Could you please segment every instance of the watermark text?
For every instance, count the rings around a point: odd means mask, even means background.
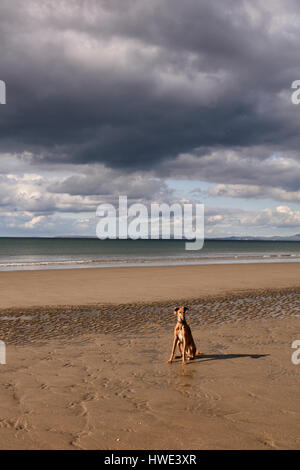
[[[6,85],[4,81],[0,80],[0,104],[6,104]]]
[[[294,365],[299,365],[300,363],[300,340],[294,340],[291,346],[294,349],[296,349],[293,353],[291,357],[291,360]]]
[[[118,208],[109,203],[100,204],[97,209],[96,216],[100,218],[96,228],[96,234],[99,239],[131,239],[135,240],[140,239],[169,239],[186,240],[185,247],[186,250],[198,250],[202,249],[204,241],[204,205],[187,203],[183,204],[175,203],[170,205],[166,204],[151,203],[150,209],[145,205],[141,203],[134,203],[128,207],[127,196],[120,196]]]
[[[4,342],[0,340],[0,363],[1,365],[5,365],[6,363],[6,346]]]

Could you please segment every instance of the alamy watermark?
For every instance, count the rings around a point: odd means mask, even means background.
[[[298,105],[300,102],[300,80],[296,80],[291,84],[291,88],[295,90],[292,94],[291,96],[291,100],[293,104]]]
[[[0,340],[0,363],[1,365],[5,365],[6,363],[6,346],[4,342]]]
[[[140,239],[174,239],[186,241],[185,246],[185,250],[198,250],[202,249],[204,241],[204,205],[187,203],[182,204],[176,203],[169,205],[165,203],[160,204],[156,203],[151,203],[150,208],[141,203],[135,203],[128,206],[127,196],[119,196],[118,208],[108,203],[99,204],[95,215],[101,219],[97,224],[96,232],[98,239],[131,239],[135,240]]]
[[[294,340],[291,346],[294,349],[296,349],[293,353],[291,357],[291,360],[294,365],[299,365],[300,363],[300,340]]]
[[[0,104],[6,104],[6,85],[4,81],[0,80]]]

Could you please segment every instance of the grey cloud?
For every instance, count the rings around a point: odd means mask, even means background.
[[[41,2],[30,0],[26,2],[2,1],[0,26],[1,50],[1,72],[8,85],[8,103],[0,116],[0,150],[13,152],[32,151],[36,162],[73,163],[103,162],[107,166],[127,171],[156,168],[181,153],[199,150],[195,153],[200,161],[204,149],[243,147],[267,144],[275,150],[299,145],[299,125],[295,118],[297,111],[288,100],[283,102],[277,97],[280,91],[287,89],[295,77],[298,54],[299,25],[294,22],[292,27],[285,15],[286,3],[280,2],[271,10],[271,3],[226,1],[219,4],[193,0],[182,3],[177,0],[152,1],[131,1]],[[287,2],[297,11],[299,6],[294,2]],[[282,21],[282,30],[275,29],[278,21]]]
[[[240,147],[228,150],[222,149],[204,153],[200,156],[193,154],[183,154],[174,159],[162,163],[160,170],[163,175],[178,178],[188,174],[190,179],[197,179],[210,182],[214,182],[226,185],[246,185],[259,186],[261,194],[265,191],[271,191],[271,187],[280,189],[282,193],[287,192],[296,193],[300,188],[300,161],[297,154],[293,151],[289,152],[279,152],[272,154],[271,147],[260,146],[251,148],[244,148]],[[224,190],[222,195],[226,195]]]
[[[160,194],[167,195],[170,191],[164,182],[147,174],[134,173],[129,175],[123,174],[119,171],[97,166],[86,169],[86,173],[81,175],[75,174],[64,179],[61,179],[49,185],[48,190],[53,193],[67,193],[71,195],[79,195],[112,196],[122,194],[126,194],[128,198],[139,199],[152,199]]]

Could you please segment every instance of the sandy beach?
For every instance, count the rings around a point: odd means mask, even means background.
[[[77,305],[99,303],[119,303],[164,301],[170,299],[187,299],[210,295],[217,295],[229,292],[268,288],[272,289],[290,287],[299,287],[300,281],[300,263],[274,263],[266,264],[259,263],[255,264],[239,264],[184,266],[141,267],[72,269],[62,270],[0,272],[0,308],[54,305]]]
[[[0,339],[6,342],[6,365],[0,365],[0,449],[300,449],[300,367],[291,362],[292,342],[300,337],[300,265],[296,263],[144,268],[92,269],[0,273]],[[183,303],[189,306],[188,318],[197,346],[204,353],[183,367],[179,359],[168,365],[175,319],[172,312],[174,305]]]

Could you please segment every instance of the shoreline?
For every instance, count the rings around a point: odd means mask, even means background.
[[[166,267],[189,266],[204,266],[208,265],[212,266],[216,265],[255,264],[286,263],[300,263],[300,258],[293,255],[289,257],[270,255],[271,256],[258,257],[252,256],[240,258],[238,256],[228,257],[203,258],[196,261],[190,258],[184,259],[179,258],[169,259],[167,263],[164,258],[160,260],[149,259],[129,260],[102,261],[96,260],[87,262],[79,260],[74,262],[66,261],[58,261],[54,262],[48,261],[37,263],[19,263],[6,265],[0,264],[0,272],[7,272],[57,270],[90,269],[101,269],[112,268],[116,269],[124,267],[128,268],[147,267]]]
[[[261,289],[300,288],[300,263],[294,263],[267,263],[212,265],[204,265],[144,267],[99,268],[29,271],[0,272],[0,309],[11,308],[24,308],[34,306],[43,306],[103,304],[115,304],[135,302],[167,301],[171,299],[188,299]]]

